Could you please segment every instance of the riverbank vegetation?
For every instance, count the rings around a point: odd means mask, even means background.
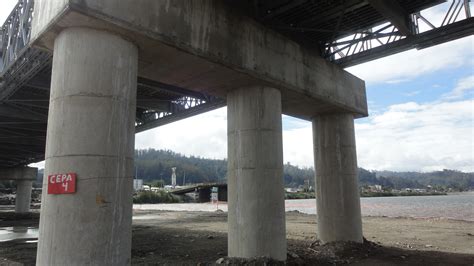
[[[167,192],[168,191],[142,191],[133,196],[133,203],[136,204],[145,204],[166,203],[179,203],[183,201],[179,198],[179,197]]]

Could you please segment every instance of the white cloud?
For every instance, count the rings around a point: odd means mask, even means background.
[[[474,137],[473,133],[474,123],[474,99],[452,102],[438,102],[422,104],[412,103],[391,106],[386,112],[370,117],[367,123],[356,124],[358,155],[359,165],[368,169],[387,170],[419,170],[423,171],[440,170],[446,168],[467,171],[474,171]]]
[[[226,108],[221,108],[216,110],[166,125],[140,133],[136,135],[135,147],[138,149],[152,148],[159,149],[168,149],[182,154],[200,156],[208,158],[218,158],[222,159],[227,157],[227,121]]]
[[[469,76],[458,81],[458,82],[454,90],[447,94],[443,95],[444,98],[448,100],[456,99],[460,99],[473,92],[474,90],[474,74],[470,76]]]
[[[408,81],[422,75],[430,74],[437,71],[457,68],[460,67],[474,67],[474,37],[471,36],[422,50],[412,50],[386,57],[363,64],[347,68],[346,70],[363,79],[370,84],[399,81]]]
[[[312,167],[314,166],[312,130],[311,122],[300,120],[302,126],[295,129],[283,130],[283,141],[284,163],[289,162],[294,165],[305,167]]]

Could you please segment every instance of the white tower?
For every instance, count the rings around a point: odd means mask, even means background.
[[[174,188],[176,185],[176,167],[172,167],[171,170],[172,168],[172,175],[171,180],[172,178],[171,182],[172,180],[172,187]]]

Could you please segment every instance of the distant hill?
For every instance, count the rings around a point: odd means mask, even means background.
[[[147,182],[162,180],[166,184],[171,184],[171,167],[177,167],[177,183],[181,185],[184,183],[196,183],[225,181],[227,178],[227,161],[220,159],[210,159],[192,156],[187,156],[168,150],[163,150],[147,149],[147,150],[135,150],[135,163],[136,167],[135,172],[138,178],[144,179]],[[413,172],[369,171],[359,167],[359,186],[374,185],[381,185],[384,187],[396,189],[409,188],[424,188],[429,185],[440,188],[450,188],[461,191],[474,189],[474,173],[468,173],[452,170],[437,171],[425,173]],[[284,182],[286,187],[293,187],[304,186],[306,181],[314,188],[314,172],[313,168],[303,168],[286,163],[284,166]],[[41,180],[43,171],[39,170],[39,180]]]

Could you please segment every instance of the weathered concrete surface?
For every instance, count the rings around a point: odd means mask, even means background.
[[[351,112],[358,116],[367,116],[367,108],[364,82],[321,58],[313,51],[304,48],[289,39],[270,30],[230,8],[223,1],[213,0],[194,1],[180,0],[143,0],[137,5],[136,1],[94,0],[63,0],[57,1],[37,0],[33,26],[32,38],[37,46],[53,49],[53,40],[63,27],[84,26],[112,31],[124,36],[137,44],[140,50],[140,60],[139,75],[148,78],[198,91],[225,97],[228,91],[237,87],[253,85],[264,85],[281,89],[282,95],[282,107],[285,114],[310,119],[317,114],[339,111]]]
[[[286,244],[283,175],[281,104],[280,92],[276,89],[265,87],[250,87],[234,90],[227,95],[228,110],[228,230],[228,256],[248,258],[264,256],[280,260],[286,260]]]
[[[37,178],[38,169],[37,168],[27,167],[18,167],[16,168],[6,168],[0,169],[0,180],[36,180]]]
[[[316,193],[318,236],[323,243],[338,241],[347,241],[362,242],[363,238],[362,233],[360,200],[357,177],[357,164],[354,125],[352,114],[335,114],[331,115],[324,115],[316,117],[313,121],[313,134],[314,152],[316,175]]]
[[[30,210],[31,199],[32,185],[33,181],[29,180],[17,180],[16,183],[16,188],[15,209],[15,213],[28,213]]]
[[[132,190],[137,64],[137,48],[131,43],[111,33],[83,28],[70,28],[61,32],[55,42],[46,149],[45,175],[73,172],[77,174],[77,190],[75,194],[65,194],[55,195],[43,193],[42,200],[37,265],[124,265],[130,263],[131,243]],[[43,179],[43,191],[47,192],[47,179]]]

